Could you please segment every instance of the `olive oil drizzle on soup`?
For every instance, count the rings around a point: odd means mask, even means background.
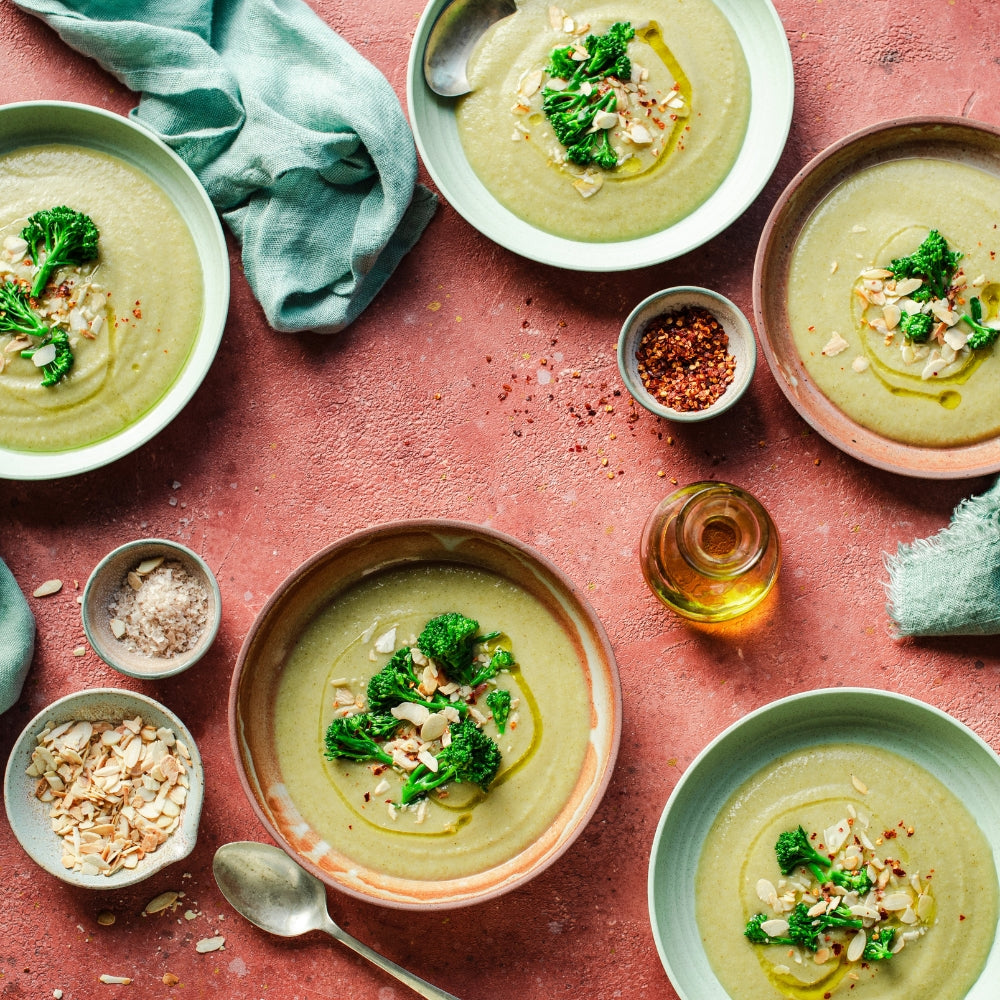
[[[872,744],[831,744],[785,754],[762,769],[733,794],[713,824],[702,848],[696,890],[697,922],[710,964],[732,1000],[823,1000],[830,997],[861,997],[870,1000],[963,1000],[984,966],[998,926],[998,883],[991,848],[970,813],[951,791],[918,764]],[[759,895],[758,881],[765,877],[780,886],[774,846],[780,834],[801,824],[807,832],[823,831],[853,813],[883,857],[897,858],[908,879],[916,873],[933,896],[933,914],[926,932],[884,962],[847,962],[844,951],[832,952],[820,963],[804,949],[797,960],[789,946],[753,944],[743,935],[747,920],[765,907]]]
[[[29,452],[55,452],[81,447],[108,438],[136,421],[159,401],[180,374],[193,346],[203,315],[204,290],[197,251],[189,230],[165,192],[145,174],[118,158],[85,147],[53,144],[21,148],[0,158],[0,238],[17,237],[31,213],[63,204],[91,216],[100,232],[97,261],[71,276],[76,280],[90,276],[108,296],[104,323],[95,337],[71,336],[76,361],[67,376],[53,387],[42,387],[34,363],[15,355],[0,374],[0,446]],[[11,340],[5,335],[0,336],[0,350]]]
[[[550,612],[510,580],[468,566],[435,564],[382,572],[350,588],[314,617],[286,661],[276,700],[275,745],[287,790],[305,819],[329,843],[353,861],[389,875],[419,880],[457,878],[488,869],[513,857],[549,828],[580,776],[590,736],[589,692],[580,656]],[[468,784],[449,784],[445,797],[430,793],[427,808],[389,809],[399,798],[401,778],[392,767],[373,775],[371,764],[323,758],[323,735],[334,713],[334,681],[363,697],[369,677],[383,667],[390,654],[372,654],[372,640],[394,626],[397,631],[396,646],[408,645],[432,616],[456,610],[479,621],[482,633],[500,630],[509,638],[518,668],[497,678],[517,702],[518,725],[499,735],[490,721],[484,730],[498,742],[504,758],[487,794]],[[389,787],[374,795],[381,779]]]

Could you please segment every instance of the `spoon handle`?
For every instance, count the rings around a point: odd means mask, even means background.
[[[434,986],[376,952],[344,931],[330,919],[321,929],[403,983],[416,993],[430,1000],[458,1000],[454,995]]]

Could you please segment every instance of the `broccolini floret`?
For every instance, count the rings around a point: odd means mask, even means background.
[[[374,714],[366,712],[332,720],[325,733],[325,755],[327,759],[343,758],[360,761],[371,760],[390,765],[394,763],[393,758],[384,751],[377,741],[390,739],[402,721],[387,713]]]
[[[45,349],[53,357],[39,367],[42,373],[42,386],[49,387],[55,385],[69,372],[75,360],[66,332],[45,325],[31,307],[29,295],[25,288],[17,282],[3,281],[0,285],[0,332],[41,338],[41,343],[20,351],[20,357],[33,360],[38,351]]]
[[[799,825],[797,829],[783,832],[779,836],[775,845],[775,851],[780,871],[784,875],[790,875],[796,867],[817,864],[827,870],[831,865],[830,859],[820,854],[813,848],[803,827]]]
[[[449,782],[468,782],[476,784],[485,792],[489,787],[501,763],[501,753],[495,742],[468,718],[449,727],[450,741],[436,756],[437,772],[433,771],[424,764],[420,764],[411,772],[401,791],[400,805],[407,805],[426,795],[431,791]]]
[[[783,944],[796,945],[812,951],[818,950],[822,936],[833,930],[860,929],[864,923],[858,918],[854,917],[846,907],[842,906],[818,915],[811,915],[805,903],[799,901],[787,917],[788,930],[786,935],[775,936],[769,935],[764,931],[762,925],[770,919],[765,913],[755,914],[748,922],[744,931],[745,936],[752,942],[758,944]]]
[[[384,667],[369,679],[367,690],[369,710],[374,713],[385,713],[405,701],[423,705],[433,712],[449,706],[464,714],[469,708],[460,701],[453,703],[443,695],[436,694],[431,698],[424,698],[417,689],[420,681],[415,672],[409,647],[404,647],[396,651]]]
[[[492,714],[494,722],[500,734],[504,735],[511,708],[511,694],[507,689],[497,688],[487,693],[486,702]]]
[[[904,313],[900,320],[900,329],[905,339],[913,343],[922,343],[928,340],[934,325],[934,317],[929,313],[915,312],[913,313]]]
[[[43,375],[41,385],[45,387],[52,387],[61,380],[73,366],[74,356],[67,334],[63,330],[53,329],[48,338],[38,345],[20,352],[20,357],[35,360]],[[52,349],[49,353],[52,357],[40,365],[36,356],[51,345]]]
[[[581,166],[596,165],[609,171],[618,164],[618,155],[611,142],[609,129],[594,124],[599,113],[612,110],[617,101],[615,93],[605,82],[610,76],[624,81],[631,77],[631,63],[627,51],[629,42],[636,33],[629,22],[615,22],[604,35],[588,35],[584,43],[588,58],[579,60],[572,58],[578,50],[573,46],[558,47],[552,51],[546,70],[550,77],[564,81],[564,87],[554,87],[548,82],[543,91],[542,107],[558,140],[566,149],[566,159]]]
[[[53,273],[61,267],[83,264],[97,258],[99,231],[93,221],[88,215],[65,206],[56,206],[50,209],[39,211],[30,216],[20,235],[29,245],[36,270],[31,290],[31,297],[40,297]]]
[[[937,229],[932,229],[917,249],[910,255],[892,260],[888,268],[897,280],[915,277],[922,279],[923,285],[910,295],[916,301],[928,301],[933,298],[946,298],[957,263],[963,256],[961,252],[949,250],[947,242]]]
[[[868,940],[862,955],[863,959],[869,961],[880,961],[889,959],[893,956],[892,945],[895,934],[895,929],[884,925],[874,930]]]
[[[972,297],[969,303],[970,315],[963,314],[962,318],[970,327],[972,331],[967,340],[967,346],[973,350],[983,349],[992,345],[1000,334],[1000,330],[986,326],[982,322],[982,306],[979,297]]]

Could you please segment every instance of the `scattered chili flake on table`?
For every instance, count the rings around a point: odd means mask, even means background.
[[[661,404],[678,411],[692,411],[705,409],[720,398],[734,378],[736,359],[728,352],[728,336],[720,322],[705,308],[689,307],[678,312],[657,317],[650,321],[642,335],[636,353],[639,374],[644,386]]]

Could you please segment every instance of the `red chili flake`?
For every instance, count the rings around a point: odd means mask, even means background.
[[[728,336],[721,324],[709,311],[700,307],[688,307],[678,312],[657,317],[647,325],[636,351],[638,370],[644,386],[660,403],[677,411],[692,411],[704,409],[719,399],[733,380],[737,360],[728,352]]]

